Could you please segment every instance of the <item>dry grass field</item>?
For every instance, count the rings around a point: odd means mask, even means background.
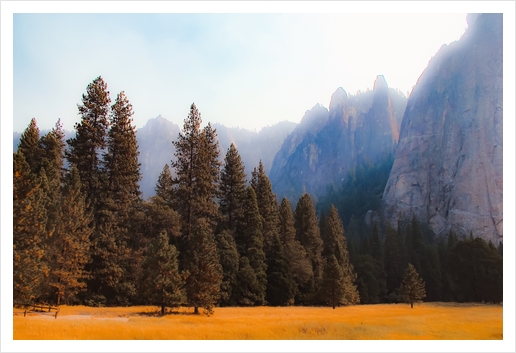
[[[13,315],[13,340],[198,340],[392,340],[503,340],[503,307],[499,305],[425,303],[416,305],[413,309],[403,304],[368,305],[338,308],[334,310],[324,307],[265,307],[243,308],[215,308],[214,316],[192,315],[193,309],[180,308],[162,317],[157,315],[158,307],[94,308],[79,306],[62,306],[57,318],[44,315]]]

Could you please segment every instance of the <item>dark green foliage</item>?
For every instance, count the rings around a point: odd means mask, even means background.
[[[164,229],[149,245],[147,253],[143,267],[145,283],[144,282],[145,295],[149,304],[156,305],[161,307],[161,314],[165,315],[165,307],[175,306],[185,302],[186,297],[184,291],[184,282],[182,274],[179,272],[178,261],[178,254],[176,248],[169,243],[167,232]]]
[[[349,224],[352,215],[354,215],[359,219],[363,219],[368,210],[378,211],[381,204],[381,198],[391,170],[394,159],[393,156],[389,156],[381,162],[376,164],[370,163],[364,163],[351,170],[346,178],[341,185],[336,188],[330,187],[327,190],[325,195],[321,197],[317,207],[320,212],[327,211],[333,203],[338,210],[345,225]]]
[[[221,218],[221,228],[235,232],[243,217],[243,206],[246,196],[246,177],[244,165],[238,152],[235,146],[232,143],[226,154],[224,166],[221,172],[220,178],[219,195],[220,199],[219,204],[219,211]]]
[[[374,261],[374,277],[377,279],[379,288],[378,289],[378,295],[375,299],[376,302],[379,302],[387,295],[386,280],[387,275],[385,271],[384,260],[384,242],[380,238],[380,231],[378,225],[374,223],[371,236],[371,254]]]
[[[107,151],[103,155],[104,168],[107,173],[107,188],[117,208],[117,214],[120,216],[126,213],[130,205],[139,200],[141,194],[138,183],[141,179],[140,168],[138,161],[139,154],[135,128],[132,124],[132,106],[129,102],[123,91],[117,95],[115,103],[111,106],[110,124],[110,128],[107,135]]]
[[[380,302],[381,297],[380,294],[380,285],[378,280],[375,276],[375,261],[370,254],[358,254],[354,256],[354,268],[357,274],[357,278],[356,282],[361,304],[374,304]]]
[[[262,162],[260,161],[258,168],[254,168],[252,175],[251,185],[255,191],[259,210],[262,221],[262,229],[265,254],[270,252],[274,237],[278,235],[279,220],[278,209],[279,207],[277,197],[273,192],[271,183],[265,172]]]
[[[279,236],[284,248],[286,260],[292,276],[296,283],[298,288],[306,287],[310,280],[313,280],[313,275],[312,264],[304,248],[296,238],[296,233],[291,205],[287,198],[284,197],[280,206],[280,210],[279,214],[280,218]]]
[[[503,260],[495,247],[490,245],[484,240],[478,237],[473,239],[465,239],[460,241],[451,248],[448,255],[448,270],[450,274],[457,286],[455,294],[458,301],[482,301],[498,303],[503,301]]]
[[[318,226],[318,222],[311,196],[305,193],[298,201],[295,211],[295,217],[296,238],[304,247],[308,257],[311,260],[312,264],[313,279],[309,280],[308,286],[300,288],[301,293],[307,297],[316,292],[318,284],[322,280],[323,261],[322,254],[323,246],[323,242],[320,235],[320,230]]]
[[[404,266],[403,253],[403,241],[399,234],[389,225],[386,226],[385,247],[385,265],[384,265],[386,276],[386,288],[388,293],[394,293],[397,289],[403,278],[405,265]]]
[[[42,179],[31,173],[30,167],[21,151],[13,154],[13,299],[15,304],[27,304],[36,300],[42,293],[42,285],[48,274],[48,265],[42,260],[45,254],[43,243],[46,239],[46,230],[47,214],[46,210],[47,196],[43,190]]]
[[[265,253],[263,249],[263,241],[262,224],[255,193],[253,187],[249,186],[247,189],[247,197],[244,206],[244,217],[237,244],[240,255],[248,258],[250,267],[254,270],[258,285],[253,287],[256,291],[253,294],[256,299],[255,304],[261,305],[265,304],[265,297],[267,285],[267,276],[266,272],[267,266]]]
[[[267,280],[266,299],[269,304],[275,306],[292,305],[294,302],[294,298],[297,291],[297,286],[291,274],[283,248],[278,236],[276,236],[273,242],[270,256],[267,260]]]
[[[400,286],[399,290],[405,302],[410,304],[412,309],[414,303],[421,302],[426,296],[425,286],[425,282],[420,278],[418,273],[413,265],[410,262],[405,274],[404,278]]]
[[[219,255],[212,228],[209,222],[203,218],[199,218],[193,227],[192,232],[188,240],[187,255],[185,259],[185,268],[188,272],[188,276],[186,282],[186,289],[188,301],[190,305],[194,306],[196,315],[199,307],[204,308],[204,313],[208,315],[212,314],[214,306],[220,298],[220,286],[223,276],[223,272],[219,260]]]
[[[241,256],[239,262],[239,269],[237,277],[237,286],[235,289],[235,296],[237,305],[246,306],[251,306],[260,301],[263,301],[262,295],[263,289],[256,276],[256,274],[249,262],[249,259],[245,256]]]
[[[157,196],[164,200],[166,204],[172,207],[174,198],[174,191],[173,178],[168,164],[165,165],[159,177],[155,187],[156,196]]]
[[[105,81],[100,76],[87,86],[87,93],[82,96],[82,105],[77,106],[81,117],[81,122],[75,124],[76,136],[67,141],[69,148],[66,152],[66,156],[70,164],[76,166],[79,173],[83,193],[86,197],[86,202],[93,211],[95,221],[97,221],[97,209],[103,186],[100,154],[106,146],[106,136],[109,125],[108,119],[111,101]]]
[[[180,220],[179,215],[166,204],[164,200],[157,196],[153,196],[147,201],[142,201],[130,209],[129,224],[129,236],[127,244],[132,250],[128,259],[124,279],[129,284],[121,291],[126,293],[129,289],[131,295],[130,299],[133,304],[139,304],[143,305],[147,304],[147,300],[144,294],[144,289],[143,285],[144,275],[142,267],[150,242],[158,237],[161,232],[166,231],[170,245],[174,245],[177,249],[178,240],[180,236]]]
[[[54,296],[57,305],[64,303],[69,304],[74,302],[77,294],[86,288],[86,280],[90,277],[85,268],[90,259],[90,236],[92,232],[90,226],[92,218],[91,214],[86,211],[85,198],[81,191],[81,186],[77,169],[73,166],[66,176],[60,201],[59,217],[60,221],[57,225],[56,230],[51,240],[49,252],[50,264],[50,270],[49,285],[53,288]]]
[[[341,269],[342,277],[342,295],[338,299],[338,304],[351,305],[359,303],[359,294],[355,282],[357,276],[353,266],[350,262],[349,255],[344,234],[344,230],[336,208],[332,204],[329,214],[326,226],[325,226],[327,234],[324,246],[324,254],[326,259],[331,259],[333,255]],[[331,281],[335,273],[333,269],[333,264],[331,262],[326,264],[326,269],[325,276],[330,275]],[[326,291],[328,287],[326,287],[321,290]],[[324,281],[327,282],[329,278],[325,278]],[[326,297],[324,293],[322,297]]]
[[[172,162],[172,166],[175,170],[176,176],[173,183],[177,185],[174,195],[174,207],[181,216],[183,239],[186,240],[192,232],[193,227],[199,218],[204,218],[211,224],[215,222],[218,211],[215,200],[218,184],[220,162],[218,160],[218,143],[216,139],[216,133],[209,124],[201,130],[202,118],[196,106],[192,103],[189,115],[185,120],[182,131],[173,143],[176,149],[175,154],[177,160]]]
[[[338,262],[337,258],[332,254],[326,262],[324,269],[323,279],[320,290],[320,299],[326,304],[332,306],[333,310],[334,308],[344,302],[343,298],[345,294],[346,288],[343,271],[341,266]]]
[[[220,303],[223,305],[231,305],[235,304],[235,291],[237,284],[237,276],[239,268],[239,256],[234,238],[230,231],[224,230],[216,235],[216,241],[218,249],[220,262],[223,272],[223,276],[221,284]]]

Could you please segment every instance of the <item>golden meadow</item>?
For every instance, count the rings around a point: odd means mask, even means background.
[[[326,307],[242,307],[216,308],[213,316],[192,315],[193,308],[178,308],[164,316],[159,316],[157,307],[143,306],[139,307],[95,308],[80,306],[62,306],[57,318],[47,315],[36,314],[24,316],[19,314],[13,315],[13,340],[499,340],[503,339],[503,305],[440,303],[416,304],[413,310],[407,304],[389,304],[350,306],[333,309]]]

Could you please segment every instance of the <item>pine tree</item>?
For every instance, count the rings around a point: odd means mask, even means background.
[[[87,86],[87,93],[82,96],[82,105],[77,106],[81,117],[81,122],[75,124],[76,136],[67,141],[69,148],[66,152],[66,156],[71,165],[75,165],[79,173],[83,193],[86,197],[86,202],[93,211],[95,222],[97,219],[97,211],[100,195],[103,187],[101,179],[102,174],[101,165],[101,152],[106,146],[106,136],[109,125],[108,117],[109,113],[111,100],[107,89],[107,85],[100,76]]]
[[[302,288],[313,278],[312,264],[310,260],[307,256],[306,251],[299,241],[296,238],[296,232],[294,224],[294,220],[292,212],[292,208],[290,203],[286,197],[284,197],[280,206],[279,216],[280,220],[279,236],[284,248],[287,264],[297,285],[297,289]]]
[[[411,308],[413,308],[413,304],[417,302],[421,302],[426,296],[425,285],[424,281],[420,278],[418,273],[414,267],[410,262],[408,268],[405,274],[404,278],[402,282],[399,290],[403,297],[403,300],[411,305]]]
[[[295,213],[295,219],[296,237],[305,249],[308,257],[311,260],[312,264],[313,279],[311,279],[310,284],[307,288],[303,288],[302,292],[305,296],[309,296],[317,291],[318,285],[322,278],[323,264],[322,252],[323,248],[323,243],[320,235],[320,231],[314,206],[311,198],[309,194],[304,194],[299,200],[296,206]]]
[[[50,237],[60,222],[60,212],[61,186],[64,176],[64,152],[65,148],[64,133],[59,119],[54,128],[49,132],[40,138],[39,143],[41,154],[41,161],[40,159],[41,168],[44,168],[48,183],[47,195],[48,199],[47,212],[48,216],[47,227],[47,232]]]
[[[265,304],[265,297],[267,285],[267,279],[266,268],[267,270],[266,257],[263,248],[263,237],[261,221],[255,192],[251,185],[247,189],[247,197],[244,206],[244,220],[242,223],[237,244],[240,255],[248,258],[250,266],[254,270],[258,285],[254,287],[256,291],[254,295],[256,299],[255,304],[260,305]]]
[[[107,136],[107,149],[103,155],[103,169],[106,180],[105,187],[101,195],[100,204],[101,211],[104,216],[102,219],[108,222],[108,227],[103,228],[108,232],[110,226],[111,234],[106,233],[104,237],[113,238],[114,244],[110,256],[115,265],[110,267],[118,272],[111,277],[119,279],[114,284],[114,291],[117,297],[116,302],[122,304],[128,303],[131,297],[137,296],[135,278],[131,275],[137,271],[134,251],[141,250],[130,246],[130,214],[137,203],[141,202],[141,194],[138,183],[141,179],[140,166],[138,159],[139,154],[135,128],[132,124],[132,107],[123,91],[117,95],[115,103],[111,106],[110,127]],[[99,228],[105,225],[99,223]]]
[[[262,222],[262,227],[264,250],[267,256],[270,252],[274,238],[278,235],[279,229],[278,201],[276,196],[273,192],[271,183],[266,174],[263,164],[260,159],[258,168],[255,167],[252,173],[251,185],[256,193],[257,202]]]
[[[36,119],[32,118],[29,125],[21,135],[17,151],[22,152],[25,158],[25,160],[29,166],[32,173],[37,174],[39,171],[41,165],[43,154],[40,144],[40,131],[37,125]]]
[[[194,225],[199,218],[205,218],[209,223],[214,223],[218,211],[215,199],[216,195],[220,163],[218,159],[218,143],[216,139],[216,133],[209,124],[201,130],[201,116],[195,105],[191,104],[189,116],[185,119],[182,131],[174,142],[176,161],[172,161],[172,166],[175,170],[176,176],[174,183],[177,187],[174,193],[175,201],[175,206],[182,218],[183,239],[186,241],[191,234]]]
[[[281,243],[278,236],[275,236],[272,246],[271,255],[267,260],[267,280],[266,299],[269,304],[274,306],[287,305],[292,305],[297,291],[297,285],[293,278]]]
[[[13,299],[15,304],[28,304],[38,298],[42,293],[41,285],[48,275],[48,265],[42,261],[44,255],[43,243],[46,238],[46,230],[47,214],[46,209],[47,197],[42,188],[42,181],[31,172],[30,167],[21,151],[13,154],[13,284]]]
[[[235,289],[235,298],[238,305],[246,306],[250,306],[254,305],[260,300],[261,296],[262,289],[260,284],[253,269],[250,265],[249,260],[246,256],[241,256],[239,260],[239,268],[237,276],[237,285]]]
[[[332,254],[326,262],[324,269],[323,279],[320,292],[321,294],[321,298],[326,304],[331,305],[334,310],[336,306],[341,304],[346,291],[343,271],[341,266],[338,262],[334,254]]]
[[[146,297],[150,303],[161,307],[161,315],[165,315],[165,308],[183,303],[186,298],[184,291],[184,282],[182,274],[179,272],[178,259],[178,254],[176,248],[169,243],[169,237],[164,229],[149,245],[143,266],[145,282],[144,285]]]
[[[401,244],[401,240],[394,229],[388,224],[387,225],[385,241],[385,270],[387,277],[386,281],[387,291],[390,293],[394,293],[396,290],[403,277],[403,261]]]
[[[381,301],[387,294],[386,283],[386,275],[384,263],[384,248],[383,243],[380,238],[380,233],[378,225],[375,223],[373,226],[371,234],[371,255],[373,259],[374,265],[374,276],[378,282],[378,292],[374,296],[374,302],[377,303]]]
[[[235,232],[243,217],[243,206],[246,196],[246,176],[243,162],[234,144],[231,144],[226,154],[224,163],[224,167],[221,172],[220,178],[219,195],[220,199],[219,204],[219,210],[221,218],[221,228]]]
[[[357,277],[354,271],[353,265],[350,263],[349,254],[347,250],[346,239],[344,235],[344,230],[336,208],[331,204],[327,225],[327,240],[324,246],[324,253],[326,258],[330,259],[333,254],[342,270],[342,280],[344,288],[342,297],[339,299],[339,303],[345,305],[351,305],[359,303],[359,296],[357,287],[354,283]],[[330,274],[335,273],[331,269]],[[331,263],[326,266],[333,266]]]
[[[174,199],[174,191],[173,178],[168,164],[165,165],[159,177],[155,188],[156,196],[161,197],[165,202],[165,203],[171,207]]]
[[[91,214],[87,213],[84,198],[81,192],[81,187],[78,172],[76,168],[72,167],[69,174],[66,175],[61,199],[59,200],[60,204],[60,221],[57,226],[55,234],[52,238],[51,249],[51,268],[50,285],[55,291],[57,306],[63,302],[70,303],[80,291],[84,290],[86,286],[86,280],[89,276],[85,269],[86,264],[89,262],[90,258],[89,250],[90,246],[90,237],[92,230],[90,227],[91,221]]]
[[[213,307],[220,298],[220,286],[222,279],[222,267],[219,262],[219,256],[210,223],[203,218],[199,218],[193,228],[191,236],[188,243],[188,249],[186,269],[188,273],[186,284],[187,297],[190,305],[194,306],[194,313],[199,314],[198,307],[204,308],[204,312],[207,316],[213,313]]]
[[[139,201],[141,194],[139,186],[139,181],[141,180],[140,165],[138,161],[139,154],[135,128],[132,124],[132,107],[123,91],[117,95],[115,103],[111,106],[110,124],[110,128],[107,135],[107,150],[103,155],[103,163],[108,179],[108,189],[116,205],[118,216],[126,213],[128,208],[135,202]]]
[[[220,262],[223,272],[223,276],[221,284],[221,296],[220,300],[222,305],[230,305],[235,304],[235,289],[237,285],[237,280],[239,260],[239,256],[234,238],[230,231],[226,229],[216,235],[216,241],[218,249]]]

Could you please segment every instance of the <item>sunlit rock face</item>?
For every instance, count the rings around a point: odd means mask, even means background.
[[[328,187],[339,187],[352,168],[363,163],[378,163],[394,153],[399,137],[399,130],[396,114],[403,115],[394,108],[392,96],[396,96],[398,110],[404,110],[406,103],[406,97],[388,87],[384,77],[378,75],[372,91],[363,92],[356,95],[348,95],[341,87],[332,94],[329,110],[319,105],[306,112],[299,126],[288,136],[273,162],[269,176],[275,192],[281,200],[285,195],[294,205],[304,192],[309,193],[315,200],[326,192]]]
[[[503,149],[502,132],[502,14],[468,15],[469,28],[460,40],[440,49],[419,79],[408,101],[400,131],[400,136],[393,166],[383,196],[383,215],[394,224],[400,219],[408,219],[415,215],[419,220],[427,222],[434,234],[443,235],[452,230],[458,234],[480,236],[497,244],[503,238],[503,174],[502,153]]]

